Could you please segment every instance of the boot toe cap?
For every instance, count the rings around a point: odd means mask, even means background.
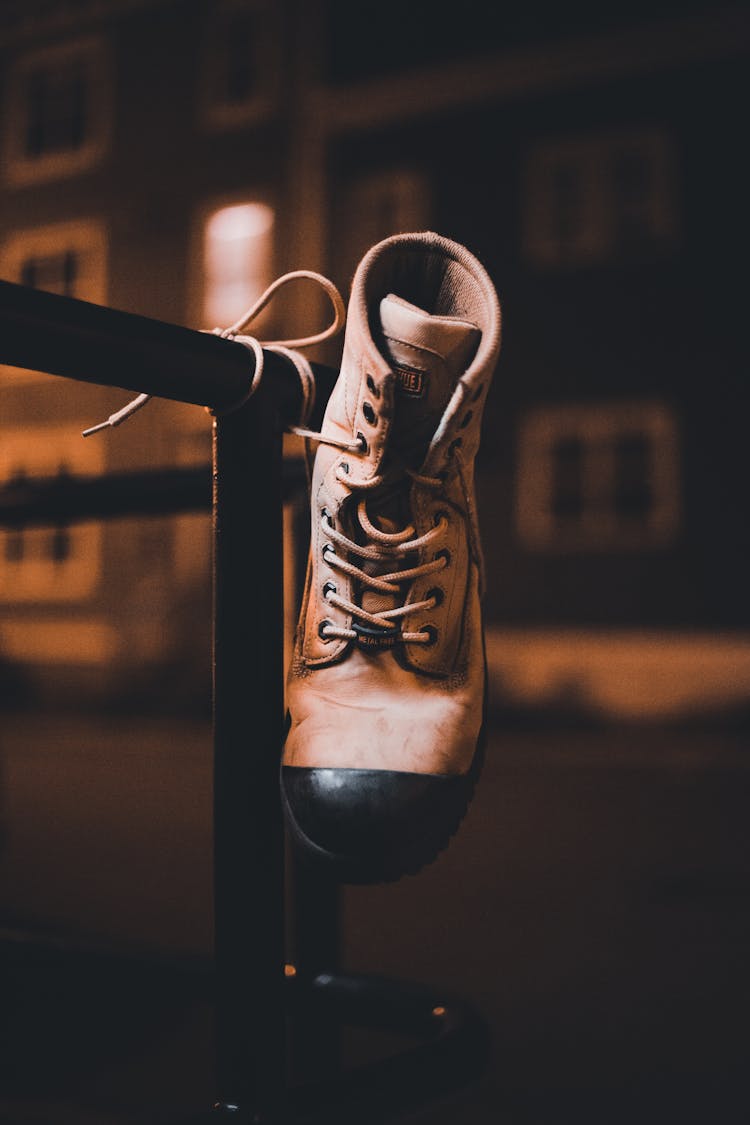
[[[322,865],[342,882],[381,882],[395,880],[405,874],[414,873],[431,860],[445,847],[464,814],[471,790],[469,777],[411,773],[389,770],[282,766],[282,790],[286,815],[293,839],[308,859]]]

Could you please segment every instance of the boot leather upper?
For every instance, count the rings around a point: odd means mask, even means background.
[[[470,767],[483,717],[485,674],[480,604],[482,560],[475,507],[473,465],[479,443],[482,412],[500,345],[500,312],[495,291],[482,266],[463,246],[429,232],[395,236],[374,247],[359,265],[352,287],[340,376],[328,401],[321,434],[361,445],[357,453],[319,444],[312,475],[310,555],[287,690],[290,724],[284,751],[284,765],[324,768],[381,769],[433,774],[464,774]],[[430,542],[400,564],[402,568],[440,558],[442,568],[406,581],[398,598],[367,590],[329,560],[340,550],[327,531],[331,528],[363,541],[356,507],[362,500],[376,510],[385,486],[376,480],[384,475],[391,492],[397,492],[398,524],[412,524],[415,538],[427,535]],[[402,479],[393,463],[396,440],[403,444],[410,434],[396,431],[404,377],[410,386],[435,376],[436,365],[458,362],[472,324],[478,329],[467,367],[460,367],[446,403],[431,428],[423,458]],[[399,604],[435,600],[439,603],[407,614],[402,631],[431,637],[430,644],[404,641],[389,647],[365,646],[356,638],[326,635],[326,624],[351,632],[355,616],[331,602],[325,591],[331,588],[346,602],[363,605],[373,612]],[[381,322],[381,302],[391,294],[405,306],[389,308],[401,339],[388,339]],[[437,326],[441,356],[430,347],[430,322],[420,318],[420,310],[448,321]],[[408,405],[418,419],[419,402]],[[379,524],[392,529],[384,516]]]

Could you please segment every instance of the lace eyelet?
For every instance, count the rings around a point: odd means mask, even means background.
[[[328,619],[324,619],[318,626],[318,637],[325,643],[330,643],[334,638],[328,635],[323,631],[328,627],[333,627],[333,622]]]
[[[328,542],[323,545],[321,552],[324,559],[326,556],[334,553],[334,547],[332,543]]]
[[[371,425],[376,424],[377,416],[372,406],[369,402],[365,401],[362,406],[362,412],[366,421]]]
[[[323,597],[328,601],[328,594],[337,592],[336,584],[330,581],[326,581],[322,589]]]
[[[438,631],[436,627],[432,625],[424,625],[421,630],[422,636],[427,635],[428,639],[421,642],[426,648],[432,646],[438,641]]]
[[[484,390],[484,385],[480,384],[476,389],[472,397],[471,401],[476,402],[481,396]]]
[[[334,522],[333,518],[331,514],[327,508],[323,507],[321,510],[321,520],[325,523],[330,527],[334,527]]]
[[[448,513],[444,510],[437,510],[434,515],[434,526],[439,526],[441,522],[449,522],[449,518]]]
[[[442,549],[436,553],[435,558],[436,560],[441,559],[445,559],[445,567],[442,569],[446,569],[450,567],[452,561],[451,552],[447,549]]]
[[[458,437],[451,442],[449,446],[448,451],[449,455],[452,455],[455,451],[457,449],[461,447],[463,443],[462,438]]]
[[[444,592],[442,588],[436,587],[429,590],[425,595],[425,599],[433,601],[433,609],[438,607],[444,602]]]
[[[360,445],[360,453],[367,454],[369,450],[369,446],[367,441],[365,437],[362,433],[358,431],[356,436],[358,441]]]
[[[460,424],[460,428],[465,428],[470,422],[473,416],[473,411],[469,410],[462,420]]]
[[[374,379],[371,374],[367,374],[366,379],[366,385],[371,394],[377,399],[381,398],[380,397],[380,391],[376,384]]]
[[[339,466],[341,470],[344,474],[348,475],[350,471],[350,466],[348,462],[342,461]]]

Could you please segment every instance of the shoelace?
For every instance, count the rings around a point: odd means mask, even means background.
[[[409,568],[391,570],[386,573],[371,574],[335,552],[334,543],[339,545],[345,555],[353,555],[376,564],[388,566],[427,546],[443,533],[447,522],[443,517],[434,528],[419,537],[411,524],[399,531],[387,532],[375,526],[367,512],[366,499],[358,503],[357,514],[361,527],[372,546],[359,544],[325,522],[325,530],[332,542],[328,544],[327,563],[356,580],[363,588],[398,596],[402,583],[442,570],[448,563],[447,554]],[[303,406],[299,422],[307,422],[314,402],[314,378],[306,358],[292,349],[311,346],[329,338],[338,332],[345,319],[345,309],[342,298],[333,283],[321,275],[302,270],[279,278],[242,318],[218,334],[244,344],[253,350],[256,358],[256,373],[248,395],[252,394],[262,374],[263,366],[262,348],[257,338],[240,335],[266,305],[281,286],[294,279],[304,277],[317,281],[328,295],[334,309],[334,321],[318,335],[292,340],[266,342],[264,346],[288,357],[297,367],[303,391]],[[433,631],[399,632],[399,621],[420,610],[432,608],[438,603],[434,597],[376,612],[369,612],[361,606],[339,596],[335,590],[327,590],[326,597],[354,619],[379,631],[386,630],[400,636],[400,640],[424,644],[435,643]],[[329,445],[347,452],[363,452],[363,439],[348,441],[311,430],[302,425],[289,425],[286,430],[305,439],[309,478],[311,468],[309,450],[309,442]],[[330,623],[324,631],[324,636],[352,639],[360,635],[356,630],[339,628]],[[439,488],[444,484],[441,479],[422,476],[404,466],[404,472],[427,487]],[[378,475],[359,487],[370,490],[384,484],[384,476]],[[339,467],[336,477],[351,488],[343,469]]]
[[[283,275],[271,284],[243,316],[228,328],[212,330],[212,334],[243,344],[254,353],[255,367],[252,381],[245,395],[226,412],[231,412],[240,407],[255,393],[263,376],[265,358],[263,348],[284,356],[292,362],[299,376],[302,393],[301,423],[307,421],[313,408],[315,395],[315,380],[309,361],[297,349],[310,347],[329,339],[340,331],[347,317],[344,302],[335,284],[322,275],[312,271],[298,270]],[[334,313],[333,321],[318,333],[298,338],[261,342],[255,336],[242,334],[281,288],[296,280],[310,280],[319,285],[330,299]],[[123,408],[109,416],[106,420],[83,431],[83,436],[88,437],[107,428],[119,426],[150,401],[152,395],[144,393],[139,395]],[[309,432],[291,425],[288,430],[309,436]]]
[[[370,543],[364,546],[334,527],[327,511],[321,518],[321,526],[329,541],[323,545],[322,552],[329,566],[346,574],[359,583],[362,591],[369,589],[386,594],[399,595],[403,583],[443,570],[451,563],[448,550],[438,551],[433,559],[410,567],[372,574],[335,551],[335,544],[341,548],[344,556],[354,555],[363,560],[386,567],[428,546],[441,536],[448,522],[443,516],[432,529],[418,537],[412,523],[398,531],[385,531],[374,524],[367,511],[366,497],[357,504],[357,516],[360,527]],[[364,635],[375,644],[387,645],[399,641],[429,645],[434,644],[438,637],[433,626],[428,626],[420,631],[400,631],[399,625],[411,614],[435,608],[440,598],[431,592],[422,600],[372,612],[348,599],[341,597],[330,583],[324,589],[325,599],[352,617],[355,627],[345,628],[324,620],[319,633],[323,639],[335,638],[361,640]],[[467,511],[471,552],[478,566],[480,594],[484,589],[484,567],[475,505],[459,446],[454,445],[451,450]],[[362,452],[363,448],[361,441],[351,442],[297,427],[289,428],[307,439],[348,451]],[[343,463],[336,468],[336,478],[352,491],[356,489],[370,492],[386,484],[386,476],[381,474],[353,484]],[[446,478],[421,475],[402,463],[398,472],[428,489],[439,490],[445,487]],[[367,625],[375,632],[368,633]]]
[[[399,595],[403,583],[443,570],[449,563],[449,556],[443,551],[427,562],[371,574],[345,557],[351,555],[386,568],[427,547],[442,536],[448,520],[442,515],[435,526],[419,536],[411,523],[397,531],[385,531],[374,524],[367,511],[367,503],[364,497],[357,504],[357,518],[369,544],[360,544],[334,527],[327,512],[321,516],[321,527],[330,542],[324,544],[322,551],[328,565],[348,575],[360,584],[362,590],[368,589],[391,595]],[[352,617],[355,624],[364,623],[364,634],[388,643],[398,637],[400,641],[422,644],[433,644],[437,636],[432,628],[416,631],[402,631],[399,626],[410,614],[434,608],[438,603],[438,597],[431,594],[419,601],[397,605],[393,608],[370,612],[361,605],[340,596],[328,583],[323,594],[328,601]],[[362,626],[349,629],[325,621],[320,631],[323,639],[334,638],[357,639],[363,636]],[[418,477],[420,481],[439,488],[444,483],[437,478]],[[342,549],[343,556],[335,551],[336,544]],[[381,483],[383,478],[373,478],[374,482]],[[374,633],[368,633],[367,626],[371,626]]]
[[[255,364],[253,378],[246,394],[230,410],[238,409],[254,394],[260,384],[264,370],[264,348],[286,357],[296,367],[303,396],[299,422],[307,422],[315,401],[315,380],[309,362],[297,349],[306,348],[330,339],[340,331],[346,319],[345,305],[338,289],[329,279],[313,271],[299,270],[284,274],[270,285],[245,314],[229,327],[212,329],[213,334],[242,344],[254,352]],[[380,566],[396,563],[428,546],[441,536],[448,522],[443,516],[434,527],[418,537],[412,523],[398,531],[386,531],[376,526],[368,515],[366,499],[362,498],[357,505],[357,519],[371,545],[360,544],[332,526],[329,518],[323,517],[323,528],[330,541],[322,546],[328,564],[353,578],[363,591],[367,589],[390,595],[399,595],[403,583],[440,571],[450,564],[448,551],[438,552],[432,560],[408,567],[372,574],[336,553],[334,543],[345,553]],[[295,280],[310,280],[321,286],[331,302],[335,318],[321,332],[303,337],[263,342],[244,332],[280,289]],[[411,614],[436,607],[438,596],[430,595],[419,601],[371,612],[329,588],[325,592],[326,599],[357,621],[371,626],[380,640],[387,636],[406,642],[430,645],[437,639],[433,628],[428,627],[420,631],[401,631],[399,625]],[[309,442],[327,444],[348,452],[362,452],[365,447],[362,439],[351,441],[335,438],[299,425],[288,425],[287,430],[305,439],[310,470]],[[154,397],[144,392],[103,422],[82,431],[85,437],[123,423]],[[467,508],[473,550],[482,571],[476,515],[459,453],[455,448],[457,467]],[[362,636],[362,628],[346,629],[324,621],[322,632],[324,638],[356,639]],[[444,486],[443,478],[424,476],[402,465],[402,473],[426,488],[439,489]],[[369,491],[385,484],[385,475],[378,475],[365,482],[359,482],[356,487]],[[352,490],[353,486],[340,465],[336,477]]]

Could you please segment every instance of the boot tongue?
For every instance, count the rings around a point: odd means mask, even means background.
[[[456,317],[433,315],[393,294],[388,294],[380,302],[380,318],[383,354],[393,363],[396,380],[394,415],[389,441],[394,450],[412,469],[418,469],[425,458],[430,441],[460,377],[471,361],[479,343],[481,333],[473,323]]]

